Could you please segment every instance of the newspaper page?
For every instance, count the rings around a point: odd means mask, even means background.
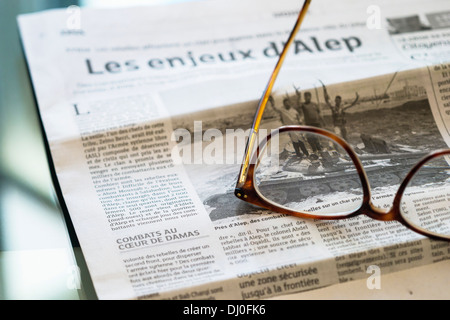
[[[164,6],[111,9],[70,8],[20,16],[18,21],[30,73],[59,185],[79,239],[98,297],[102,299],[259,299],[317,288],[367,276],[366,269],[375,264],[385,273],[446,259],[450,256],[449,243],[431,241],[396,223],[379,222],[363,216],[343,221],[305,220],[265,211],[238,200],[233,193],[245,142],[256,105],[299,9],[297,0],[280,3],[255,1],[239,2],[207,1]],[[321,2],[313,3],[277,87],[283,89],[274,92],[273,106],[265,114],[263,129],[269,130],[283,124],[276,111],[286,96],[293,100],[309,91],[322,111],[326,126],[333,131],[330,112],[324,101],[324,88],[331,96],[340,95],[346,104],[358,93],[359,101],[347,114],[348,141],[365,156],[373,173],[383,184],[374,186],[373,198],[380,207],[391,205],[394,189],[407,169],[425,152],[449,145],[447,60],[449,56],[450,6],[446,1],[422,2],[400,1],[394,5],[381,0],[378,4],[349,1],[353,11],[333,8]],[[341,194],[335,206],[346,206],[353,197]],[[332,178],[323,180],[332,191]]]

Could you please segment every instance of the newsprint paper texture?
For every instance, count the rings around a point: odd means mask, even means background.
[[[209,1],[154,7],[55,10],[20,16],[18,22],[42,121],[60,187],[83,251],[99,299],[260,299],[318,288],[367,276],[367,269],[374,265],[387,273],[450,258],[450,244],[427,239],[396,223],[377,222],[364,216],[342,221],[320,221],[297,219],[251,206],[235,198],[233,191],[243,154],[243,149],[258,101],[301,4],[290,1]],[[358,93],[359,100],[346,114],[346,139],[367,163],[368,178],[372,181],[373,200],[379,207],[389,207],[397,187],[407,171],[425,152],[446,147],[450,144],[450,3],[446,1],[314,1],[283,69],[262,123],[263,129],[269,130],[284,124],[276,111],[287,97],[296,104],[309,91],[322,112],[325,128],[333,131],[331,112],[324,100],[324,88],[332,99],[339,94],[345,104],[350,104]],[[351,186],[351,181],[336,181],[318,171],[311,177],[330,190],[338,186]],[[354,196],[344,188],[339,191],[332,205],[343,209]],[[433,206],[433,200],[417,198],[415,206]],[[299,199],[310,191],[306,182],[297,192]],[[321,210],[320,200],[311,204],[310,210]],[[293,149],[287,145],[286,154],[293,154]]]

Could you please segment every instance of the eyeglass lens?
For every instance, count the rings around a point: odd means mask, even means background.
[[[450,169],[448,156],[440,156],[431,160],[422,166],[415,174],[409,182],[403,194],[401,201],[401,212],[403,217],[410,223],[415,226],[425,230],[439,235],[450,236]]]
[[[363,200],[363,190],[360,178],[355,165],[349,155],[338,143],[324,135],[303,131],[285,131],[272,136],[260,153],[254,176],[256,190],[265,199],[281,207],[292,210],[331,218],[335,215],[344,215],[353,213],[361,207]],[[407,222],[428,232],[450,237],[450,169],[448,156],[440,156],[431,160],[423,165],[410,180],[402,196],[400,212]],[[370,164],[373,160],[362,157],[361,160],[368,174],[373,193],[386,191],[387,188],[396,189],[405,175],[405,166],[396,159],[377,159],[373,172]]]
[[[352,213],[361,206],[363,198],[363,191],[360,178],[353,162],[345,150],[333,140],[325,136],[310,132],[289,131],[274,135],[269,141],[260,155],[260,160],[255,171],[255,185],[259,193],[268,200],[288,209],[314,214],[329,215]]]

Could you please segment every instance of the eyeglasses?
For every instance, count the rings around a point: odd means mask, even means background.
[[[349,144],[341,137],[324,129],[314,126],[290,125],[281,127],[271,132],[259,145],[257,139],[261,121],[266,105],[271,99],[271,92],[284,60],[305,16],[311,1],[306,0],[298,16],[297,20],[283,49],[259,103],[246,146],[244,157],[235,189],[235,194],[239,199],[271,211],[303,218],[322,219],[344,219],[363,214],[380,221],[397,221],[418,233],[438,240],[450,240],[450,149],[438,150],[415,159],[411,156],[415,164],[406,174],[397,191],[390,209],[379,208],[372,201],[372,193],[366,171],[363,166],[364,159],[360,158]],[[375,182],[382,186],[394,183],[392,170],[403,170],[405,165],[378,167],[380,179]],[[309,152],[307,145],[314,150]]]

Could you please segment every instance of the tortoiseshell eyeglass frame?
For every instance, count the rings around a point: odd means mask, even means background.
[[[244,156],[235,190],[235,194],[239,199],[271,211],[303,218],[326,220],[346,219],[363,214],[380,221],[397,221],[415,232],[434,239],[450,241],[450,236],[437,234],[414,225],[401,215],[401,200],[405,190],[413,176],[425,164],[435,158],[450,155],[450,149],[434,151],[423,158],[410,170],[402,182],[394,198],[392,207],[388,210],[379,208],[372,203],[370,186],[367,175],[359,158],[351,146],[344,140],[333,133],[321,128],[306,126],[283,126],[272,132],[260,145],[256,147],[257,136],[261,119],[276,79],[289,48],[297,33],[309,7],[311,0],[306,0],[299,14],[293,29],[285,45],[258,106],[246,146]],[[265,198],[258,190],[255,183],[254,175],[260,153],[275,134],[292,131],[315,134],[324,136],[332,140],[339,145],[346,151],[353,162],[360,179],[363,192],[363,198],[362,205],[353,212],[333,215],[304,212],[288,209]]]

